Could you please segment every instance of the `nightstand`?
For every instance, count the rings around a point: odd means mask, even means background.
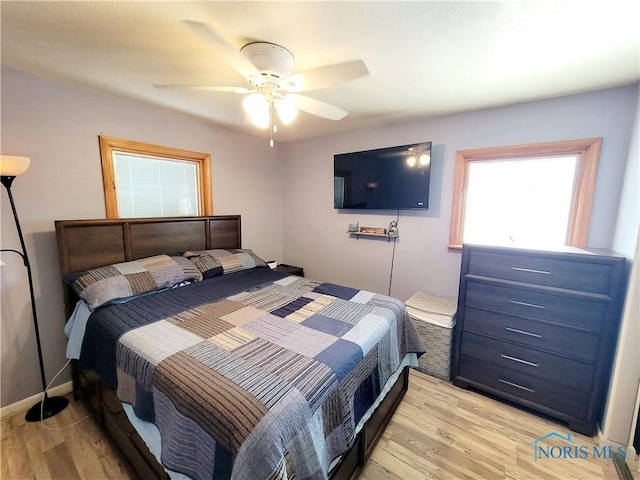
[[[274,269],[279,272],[297,276],[304,277],[304,271],[302,267],[295,266],[284,264],[278,264],[278,266]]]

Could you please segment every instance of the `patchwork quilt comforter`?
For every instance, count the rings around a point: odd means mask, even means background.
[[[326,478],[330,463],[353,444],[356,425],[408,352],[423,353],[423,348],[402,302],[383,295],[282,274],[263,268],[255,268],[97,309],[89,319],[79,367],[94,369],[124,402],[131,402],[138,417],[156,424],[161,432],[163,465],[197,479]]]

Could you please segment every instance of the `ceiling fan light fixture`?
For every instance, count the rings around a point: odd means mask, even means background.
[[[271,122],[270,114],[267,112],[260,112],[252,115],[250,117],[252,124],[259,128],[265,129],[270,126]]]
[[[265,96],[259,93],[254,93],[245,97],[243,101],[243,108],[250,116],[257,115],[264,112],[268,113],[269,109],[269,103]]]
[[[259,93],[254,93],[247,96],[243,101],[243,107],[249,117],[252,124],[260,128],[268,128],[271,122],[269,102],[265,96]]]
[[[298,111],[295,102],[292,98],[288,97],[284,97],[275,101],[275,108],[279,118],[284,125],[288,125],[297,117]]]

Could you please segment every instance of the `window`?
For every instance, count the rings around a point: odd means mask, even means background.
[[[213,215],[211,183],[210,155],[201,153],[125,140],[99,135],[106,210],[108,218],[156,217]]]
[[[461,251],[462,242],[492,244],[504,244],[515,243],[541,247],[552,245],[586,246],[594,189],[602,139],[598,138],[539,144],[457,151],[449,247],[449,251]]]

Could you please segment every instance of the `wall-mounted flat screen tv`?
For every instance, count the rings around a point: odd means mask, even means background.
[[[334,155],[334,209],[366,209],[389,210],[412,209],[428,209],[431,160],[431,142],[421,143]]]

